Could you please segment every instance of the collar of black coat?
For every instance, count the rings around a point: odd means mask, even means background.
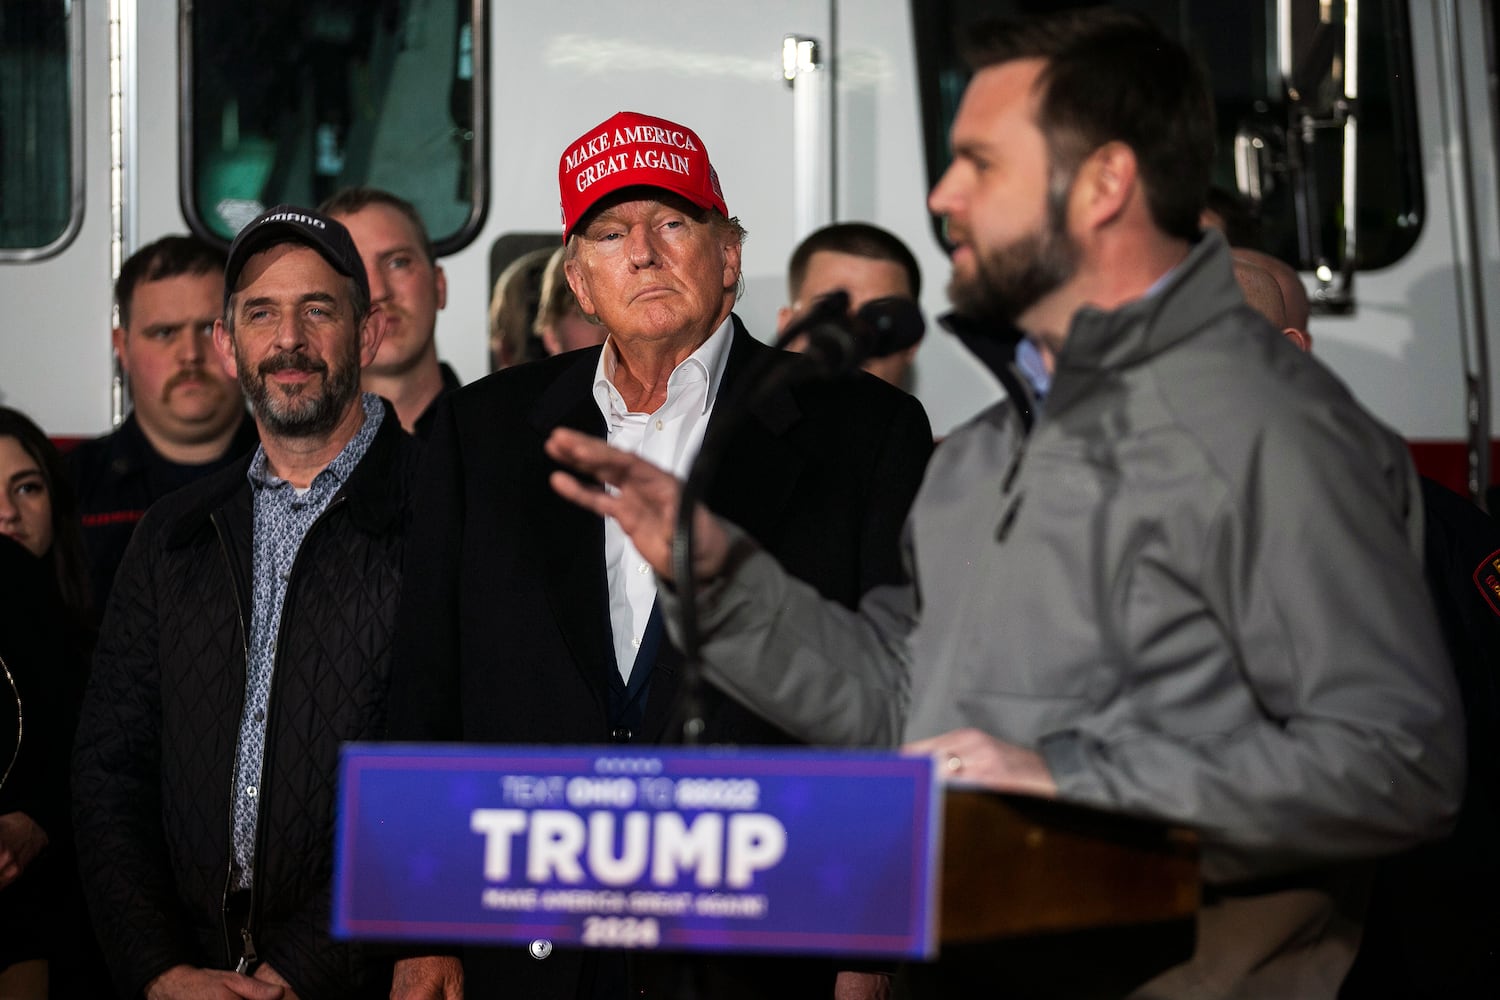
[[[390,402],[382,400],[385,416],[374,439],[333,502],[344,502],[353,523],[364,532],[374,535],[385,533],[398,524],[405,512],[407,488],[416,457],[414,444],[402,429]],[[186,507],[166,536],[165,544],[168,549],[188,546],[200,531],[210,528],[210,517],[242,492],[245,500],[251,495],[246,472],[256,451],[252,450],[239,461],[200,482],[181,491]]]
[[[765,397],[754,393],[752,382],[761,382],[765,373],[755,374],[762,365],[773,366],[808,364],[800,356],[773,349],[752,337],[738,316],[731,313],[732,337],[715,411],[727,406],[749,405],[752,414],[774,433],[782,433],[801,418],[801,412],[790,389],[784,386]],[[532,414],[532,425],[544,436],[557,426],[576,426],[580,416],[598,418],[598,411],[592,399],[592,385],[602,345],[560,355],[574,361],[543,391]],[[580,400],[587,402],[587,409],[583,408]]]
[[[115,475],[123,477],[143,473],[153,461],[168,462],[155,449],[140,427],[136,413],[133,408],[119,428],[100,439],[107,450],[109,470]],[[245,454],[252,451],[259,441],[257,428],[249,412],[245,411],[238,427],[221,457]]]

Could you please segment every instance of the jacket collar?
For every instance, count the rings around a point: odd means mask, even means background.
[[[556,427],[565,426],[601,436],[604,432],[604,422],[592,397],[593,375],[597,368],[602,344],[566,354],[572,361],[541,393],[531,411],[530,417],[531,425],[545,438]]]
[[[1056,359],[1056,380],[1048,408],[1057,405],[1075,377],[1086,373],[1124,369],[1142,363],[1182,342],[1212,320],[1243,305],[1243,297],[1235,280],[1229,248],[1219,232],[1212,230],[1205,232],[1163,286],[1154,293],[1110,311],[1084,306],[1075,316],[1067,339]]]
[[[716,408],[715,414],[747,407],[751,417],[775,435],[782,434],[801,419],[801,411],[789,384],[783,382],[769,392],[760,391],[759,386],[765,384],[769,371],[785,365],[801,364],[802,360],[795,355],[766,346],[751,336],[738,316],[731,313],[733,324],[733,337],[720,391],[720,402],[724,404],[722,409]]]
[[[111,472],[119,476],[128,476],[145,472],[153,456],[160,457],[141,428],[133,408],[120,426],[109,438]],[[257,428],[249,412],[245,411],[229,443],[220,457],[237,456],[253,451],[259,440]]]
[[[412,458],[409,441],[388,401],[381,400],[386,416],[364,456],[351,472],[338,495],[343,498],[352,521],[366,533],[379,535],[387,531],[403,517],[409,468]],[[245,498],[251,495],[247,472],[256,451],[252,451],[230,466],[206,480],[202,489],[166,536],[165,543],[168,548],[187,546],[197,532],[208,526],[209,518],[243,491]]]
[[[774,434],[782,433],[801,418],[801,412],[789,387],[783,387],[768,394],[754,393],[754,384],[745,380],[761,381],[754,369],[765,363],[759,360],[774,350],[751,337],[738,315],[731,314],[733,329],[728,355],[710,426],[721,420],[719,415],[730,408],[749,404],[752,416]],[[557,426],[566,426],[602,435],[603,419],[593,401],[593,381],[603,346],[596,346],[572,353],[573,361],[541,394],[531,413],[531,424],[544,436]],[[796,357],[779,351],[773,354],[772,365],[795,363]]]
[[[413,426],[413,435],[420,440],[428,439],[434,424],[441,400],[448,394],[460,388],[462,384],[454,370],[445,362],[440,362],[441,389],[416,420]]]

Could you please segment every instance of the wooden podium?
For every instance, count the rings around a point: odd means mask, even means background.
[[[902,992],[912,997],[1117,997],[1191,954],[1200,892],[1197,839],[1190,830],[1040,799],[978,791],[948,791],[945,796],[938,962],[909,967]]]
[[[1193,918],[1199,899],[1199,875],[1196,836],[1187,830],[1040,799],[976,791],[948,791],[945,800],[939,940],[946,946],[1035,933],[1166,922]]]

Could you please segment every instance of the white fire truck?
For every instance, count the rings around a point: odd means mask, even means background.
[[[930,318],[945,310],[946,258],[924,197],[947,161],[946,132],[965,78],[955,46],[966,24],[985,14],[1058,7],[1060,3],[965,0],[650,0],[545,4],[475,0],[5,0],[0,22],[0,402],[26,411],[58,438],[103,433],[128,405],[110,349],[111,284],[120,259],[159,235],[190,230],[223,242],[260,209],[279,202],[313,204],[339,186],[370,182],[415,201],[438,242],[450,297],[439,323],[439,353],[468,381],[487,372],[486,308],[494,277],[510,259],[559,239],[556,159],[568,140],[620,109],[638,110],[690,123],[710,147],[732,211],[747,225],[746,294],[737,308],[752,330],[769,340],[789,254],[802,235],[830,220],[869,220],[895,231],[915,249],[926,276],[922,305]],[[1500,341],[1500,200],[1497,194],[1497,17],[1484,0],[1131,0],[1203,54],[1216,86],[1219,142],[1216,182],[1252,205],[1262,247],[1298,263],[1319,307],[1312,325],[1318,353],[1372,410],[1408,438],[1422,468],[1461,490],[1488,486],[1495,428],[1489,353]],[[930,324],[912,384],[940,434],[971,416],[1000,391],[950,335]]]

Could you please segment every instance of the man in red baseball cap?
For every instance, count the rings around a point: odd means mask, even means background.
[[[703,209],[713,209],[723,216],[729,215],[717,174],[709,160],[702,140],[690,129],[666,120],[631,112],[620,112],[573,143],[559,161],[559,178],[565,243],[582,218],[597,202],[616,191],[633,186],[646,186],[672,192]]]
[[[854,608],[867,589],[904,580],[898,536],[931,448],[930,426],[917,400],[865,374],[763,394],[752,393],[754,371],[805,363],[756,341],[732,312],[740,288],[743,229],[730,212],[704,142],[691,128],[663,119],[624,111],[584,133],[562,151],[559,172],[566,275],[583,311],[607,331],[606,343],[503,370],[444,398],[431,440],[396,636],[393,739],[525,743],[678,743],[683,658],[661,626],[654,574],[619,526],[576,508],[551,490],[544,441],[559,426],[584,431],[683,477],[711,425],[734,428],[706,499],[827,597]],[[716,959],[694,962],[572,950],[539,941],[527,946],[468,950],[462,964],[468,995],[534,998],[677,996],[686,973],[702,997],[832,997],[835,968],[829,961]],[[785,744],[789,737],[716,689],[704,691],[702,743]]]

